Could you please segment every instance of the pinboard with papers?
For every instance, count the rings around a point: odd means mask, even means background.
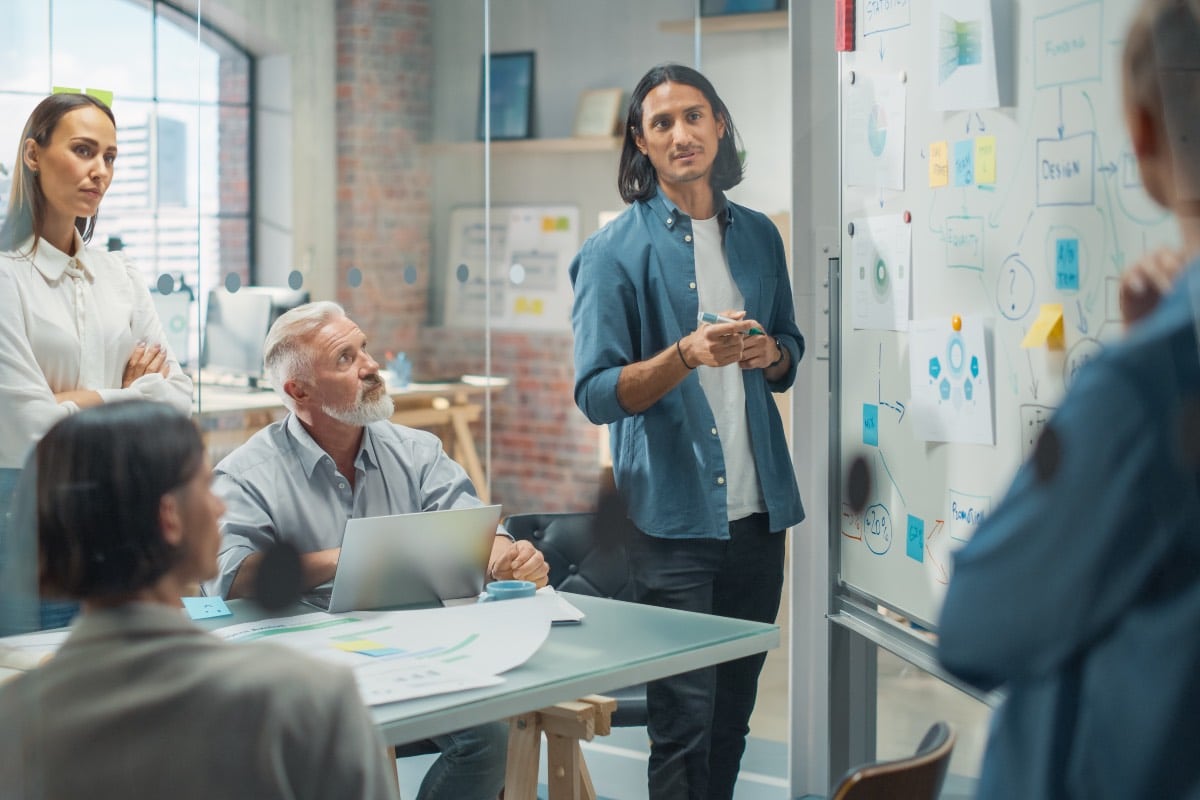
[[[934,625],[951,568],[950,556],[989,514],[1080,368],[1123,330],[1117,299],[1118,273],[1145,250],[1176,241],[1174,225],[1144,192],[1124,124],[1120,56],[1136,0],[1049,0],[1037,4],[1012,0],[933,0],[926,2],[857,2],[854,51],[840,54],[841,269],[836,291],[834,351],[839,488],[833,510],[840,585],[926,625]],[[851,465],[858,459],[870,485],[850,486]]]

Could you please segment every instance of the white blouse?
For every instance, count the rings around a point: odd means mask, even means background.
[[[54,393],[82,389],[97,391],[106,403],[121,399],[143,398],[166,402],[185,413],[191,412],[192,382],[168,350],[169,375],[149,374],[136,379],[128,388],[121,388],[125,366],[137,343],[168,345],[143,275],[122,253],[85,249],[77,232],[73,258],[41,239],[32,256],[32,238],[15,251],[0,253],[0,467],[20,467],[29,448],[58,420],[80,409],[74,402],[56,402]]]

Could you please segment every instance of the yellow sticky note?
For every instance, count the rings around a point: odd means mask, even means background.
[[[59,86],[54,86],[52,89],[52,94],[79,94],[83,92],[78,88]]]
[[[994,184],[996,179],[996,144],[994,136],[980,136],[975,139],[975,184]]]
[[[931,144],[929,148],[929,187],[943,187],[948,185],[949,177],[949,158],[947,141],[938,141]]]
[[[1038,316],[1033,323],[1021,343],[1022,348],[1033,348],[1045,345],[1051,349],[1064,349],[1063,306],[1059,304],[1041,304]]]
[[[354,640],[342,642],[333,642],[333,646],[338,649],[349,652],[357,652],[376,649],[383,647],[383,645],[373,640]]]
[[[556,228],[556,218],[549,216],[544,216],[542,220],[542,232],[554,232]]]

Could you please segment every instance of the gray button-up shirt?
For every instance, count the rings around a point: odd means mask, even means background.
[[[353,486],[292,414],[266,427],[221,461],[215,468],[214,491],[229,507],[221,523],[222,541],[218,576],[203,587],[206,594],[226,596],[243,560],[250,554],[266,550],[271,544],[285,540],[304,553],[340,547],[347,519],[482,505],[465,471],[445,453],[437,436],[384,421],[367,425],[356,459]]]

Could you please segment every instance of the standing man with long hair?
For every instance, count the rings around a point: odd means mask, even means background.
[[[743,174],[732,117],[710,82],[694,69],[668,63],[649,70],[634,90],[629,107],[617,186],[630,208],[586,241],[569,270],[575,293],[572,319],[575,341],[575,402],[593,423],[610,425],[615,482],[636,528],[628,547],[636,599],[648,604],[765,622],[776,619],[784,580],[785,529],[805,518],[781,419],[771,394],[791,388],[805,344],[797,327],[782,239],[765,215],[728,201],[723,193],[740,182]],[[649,785],[651,798],[732,798],[765,653],[651,683],[647,689],[650,740]],[[711,312],[714,322],[697,324],[700,312]]]

